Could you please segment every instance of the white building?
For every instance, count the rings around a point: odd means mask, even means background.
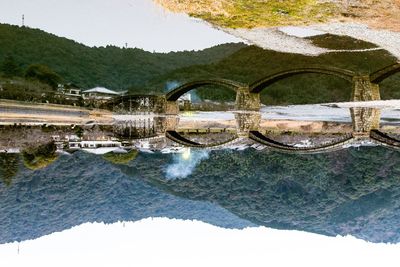
[[[189,92],[187,93],[186,93],[180,97],[179,96],[178,103],[184,103],[186,101],[190,102],[192,101],[191,97],[191,93]]]

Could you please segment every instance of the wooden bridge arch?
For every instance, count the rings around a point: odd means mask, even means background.
[[[322,67],[314,66],[316,67],[299,68],[282,71],[276,73],[263,78],[253,83],[249,86],[251,93],[259,93],[266,87],[277,82],[286,78],[301,74],[312,73],[321,74],[325,74],[335,76],[351,82],[355,74],[354,72],[347,70],[331,67]]]
[[[378,130],[371,130],[370,134],[370,138],[375,142],[382,146],[398,150],[400,150],[400,140],[398,140]]]
[[[348,134],[343,138],[339,140],[318,146],[314,147],[297,147],[278,142],[269,138],[257,131],[250,131],[249,138],[258,143],[278,151],[290,153],[303,154],[310,154],[317,153],[330,152],[344,148],[343,145],[350,143],[354,138],[352,134]]]
[[[397,63],[396,63],[374,72],[375,73],[370,74],[370,81],[373,83],[377,84],[381,82],[387,78],[397,73],[400,73],[400,62],[399,62]]]
[[[241,83],[238,82],[225,79],[210,79],[206,80],[192,81],[181,85],[166,94],[166,100],[169,101],[175,101],[179,99],[179,97],[192,90],[206,85],[218,85],[232,90],[236,92],[239,88],[245,87],[245,85]]]
[[[228,139],[221,142],[210,144],[201,144],[188,139],[179,134],[178,132],[174,131],[167,131],[166,133],[166,137],[171,140],[186,147],[204,148],[208,148],[220,146],[229,143],[238,138],[237,134],[231,138]]]

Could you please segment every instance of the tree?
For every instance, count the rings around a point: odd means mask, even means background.
[[[58,85],[61,81],[62,80],[61,76],[48,67],[49,66],[38,64],[31,64],[27,69],[25,73],[25,78],[37,80],[41,82],[45,83],[49,85],[54,89],[56,89]]]
[[[37,146],[39,147],[29,148],[22,151],[22,156],[23,162],[25,166],[26,167],[31,170],[35,170],[40,169],[46,167],[56,160],[58,157],[56,153],[57,148],[53,141],[50,143]]]
[[[0,153],[0,176],[3,182],[8,186],[10,186],[12,182],[13,177],[15,177],[18,172],[19,166],[19,155],[17,154],[4,153]]]
[[[5,77],[9,77],[10,78],[16,76],[20,76],[21,74],[21,70],[20,68],[15,61],[15,60],[11,55],[7,55],[9,56],[6,56],[1,66],[1,70],[3,73]]]
[[[136,158],[138,154],[138,151],[136,150],[132,150],[127,153],[120,153],[110,152],[103,155],[103,158],[108,161],[112,163],[117,164],[127,165],[128,163]]]

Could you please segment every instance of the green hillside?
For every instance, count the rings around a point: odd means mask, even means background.
[[[293,68],[300,68],[313,65],[324,66],[331,66],[351,70],[358,73],[368,74],[396,62],[398,60],[385,50],[379,50],[363,52],[329,53],[314,57],[298,54],[283,53],[264,49],[254,46],[247,46],[218,62],[201,66],[192,66],[175,70],[152,81],[152,88],[159,88],[168,81],[174,81],[179,84],[191,80],[206,78],[224,78],[247,83],[251,83],[276,72]],[[298,104],[343,101],[349,101],[351,93],[351,84],[341,79],[327,75],[313,74],[304,74],[282,80],[262,92],[261,99],[264,104]],[[400,74],[396,74],[382,83],[381,92],[383,99],[400,98]],[[197,94],[202,98],[234,100],[234,94],[227,89],[205,88],[202,90],[198,90]],[[347,37],[340,37],[336,44],[337,48],[355,49],[369,47],[373,45]],[[328,46],[332,50],[336,45],[329,34],[330,38],[314,37],[315,44],[322,47]]]
[[[138,49],[128,49],[112,46],[92,48],[65,38],[55,36],[41,30],[4,24],[0,24],[0,65],[4,62],[7,56],[12,56],[22,71],[32,64],[42,64],[48,66],[62,77],[65,82],[71,82],[85,88],[97,86],[102,86],[116,90],[128,89],[133,86],[137,90],[146,91],[143,87],[154,78],[176,69],[197,64],[208,64],[218,61],[245,46],[242,44],[228,44],[216,46],[202,51],[191,51],[164,53],[153,53]]]
[[[313,65],[332,66],[357,72],[367,74],[394,63],[398,60],[385,50],[379,50],[363,52],[329,53],[315,57],[297,54],[284,53],[241,44],[224,44],[200,51],[193,51],[162,53],[152,53],[137,49],[126,49],[113,46],[91,48],[67,39],[56,36],[37,29],[0,24],[0,64],[3,77],[7,76],[7,69],[21,76],[34,66],[44,65],[49,67],[45,72],[56,79],[59,75],[64,83],[72,83],[84,88],[102,86],[117,90],[128,90],[132,93],[164,93],[166,85],[176,86],[190,80],[209,78],[225,78],[247,83],[251,83],[259,79],[282,70]],[[306,74],[285,79],[271,86],[262,92],[261,99],[264,104],[296,104],[349,101],[351,93],[351,84],[341,79],[326,75]],[[349,49],[372,48],[373,44],[341,36],[325,35],[309,38],[315,45],[332,49]],[[0,97],[17,98],[11,91],[31,92],[33,96],[28,99],[40,99],[34,95],[42,95],[45,88],[40,82],[50,85],[55,83],[36,79],[34,84],[28,80],[29,86],[25,86],[26,81],[16,79],[12,80],[3,78],[3,83],[7,82],[5,90]],[[233,101],[235,94],[227,89],[212,87],[207,87],[195,91],[201,99]],[[381,93],[383,99],[400,98],[400,73],[382,82]],[[17,99],[26,100],[24,95]],[[14,66],[10,56],[14,59]]]

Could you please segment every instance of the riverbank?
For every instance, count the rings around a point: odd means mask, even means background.
[[[86,108],[52,104],[34,103],[30,103],[18,101],[6,100],[0,100],[0,125],[11,125],[15,124],[34,125],[50,124],[55,125],[60,125],[83,124],[90,122],[94,122],[98,124],[110,124],[112,121],[112,113],[106,110],[94,109],[86,109]]]

